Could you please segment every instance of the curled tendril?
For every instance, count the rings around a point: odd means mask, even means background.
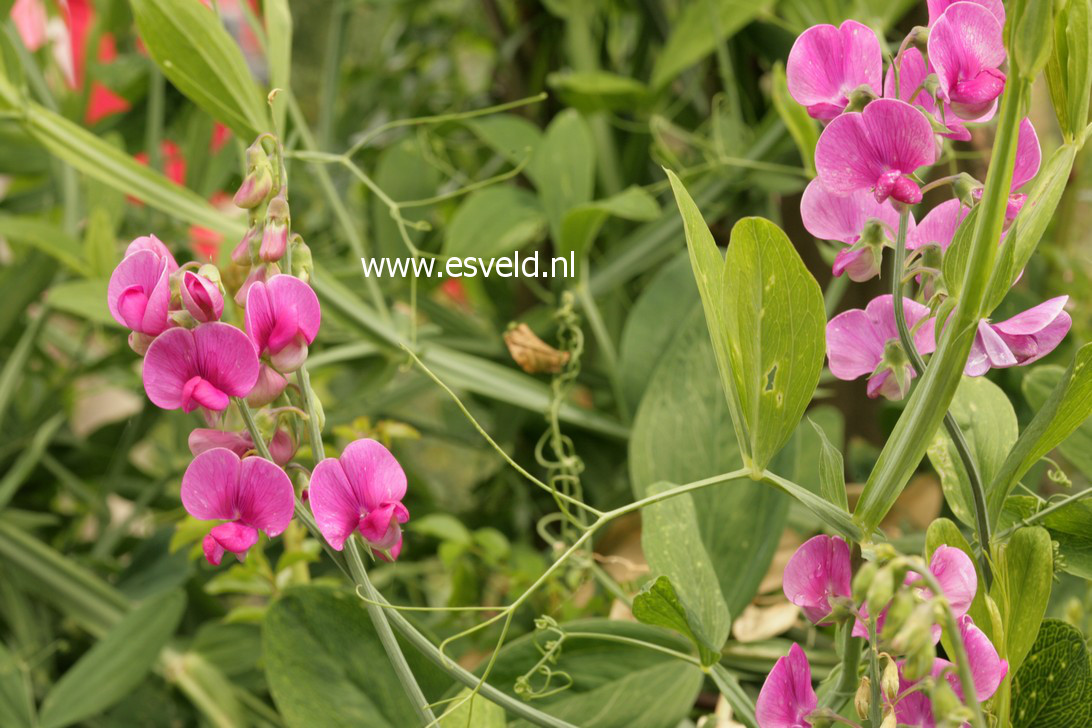
[[[540,643],[537,634],[534,643],[541,656],[534,666],[515,680],[514,691],[526,701],[546,698],[568,690],[574,684],[570,674],[561,670],[556,670],[551,666],[556,664],[561,654],[566,635],[557,622],[551,617],[544,615],[535,619],[535,626],[540,634],[546,636],[546,640]]]

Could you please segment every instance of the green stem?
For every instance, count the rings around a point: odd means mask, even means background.
[[[855,695],[859,682],[858,667],[860,663],[861,651],[860,640],[852,635],[852,622],[848,622],[840,626],[838,635],[841,652],[841,673],[837,686],[823,699],[823,706],[837,710]]]
[[[1030,526],[1043,519],[1047,516],[1075,502],[1085,498],[1092,497],[1092,487],[1077,493],[1073,494],[1063,499],[1057,501],[1031,515],[1026,518],[1022,519],[1015,525],[998,534],[996,537],[999,541],[1011,536],[1019,527]]]
[[[943,420],[944,426],[955,446],[968,478],[974,506],[976,532],[981,549],[979,565],[987,585],[993,580],[988,558],[991,540],[985,493],[981,475],[962,431],[951,412],[946,411]],[[917,350],[906,321],[902,291],[906,253],[909,212],[908,206],[902,206],[891,269],[893,304],[896,326],[902,347],[908,356],[917,375],[922,378],[926,369],[925,363]]]
[[[869,718],[871,725],[877,728],[881,725],[883,718],[883,708],[882,677],[879,666],[879,660],[877,644],[877,632],[876,615],[870,614],[867,620],[867,627],[869,643],[870,700],[869,707]],[[851,627],[847,624],[847,630],[851,631]]]
[[[624,423],[628,423],[630,419],[628,404],[623,392],[619,375],[618,355],[612,339],[603,319],[597,304],[589,289],[585,275],[575,287],[577,297],[580,302],[604,360],[605,365],[620,417]],[[590,267],[585,257],[584,264],[585,271]]]

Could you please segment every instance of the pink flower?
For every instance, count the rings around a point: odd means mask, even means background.
[[[818,703],[816,694],[812,686],[810,664],[802,648],[794,642],[787,656],[779,658],[763,684],[756,703],[756,719],[760,728],[810,728],[811,724],[806,718],[816,709]]]
[[[260,408],[272,402],[278,398],[287,386],[286,378],[270,366],[261,362],[258,378],[253,388],[247,396],[247,402],[251,407]]]
[[[783,576],[783,591],[790,602],[800,607],[808,619],[814,623],[821,623],[833,610],[830,597],[851,597],[851,568],[849,547],[843,538],[819,535],[810,539],[798,548],[786,565]]]
[[[402,531],[400,526],[409,520],[409,512],[401,502],[406,493],[407,483],[405,473],[395,458],[382,444],[370,439],[360,439],[348,445],[338,459],[326,458],[315,467],[310,481],[309,501],[319,529],[329,544],[336,550],[342,550],[346,540],[357,530],[373,549],[389,553],[391,560],[397,559],[402,547]]]
[[[990,10],[973,2],[956,2],[947,7],[931,28],[928,41],[928,52],[930,63],[939,79],[938,97],[948,103],[955,115],[963,119],[975,120],[989,110],[1005,87],[1005,75],[997,68],[1005,61],[1006,55],[1002,35],[1002,26]]]
[[[829,190],[837,194],[847,194],[859,190],[870,190],[879,203],[891,197],[900,202],[915,204],[922,199],[918,184],[909,177],[920,167],[933,164],[936,157],[936,147],[931,126],[923,113],[903,101],[892,99],[879,99],[869,103],[861,113],[846,113],[834,119],[821,134],[817,144],[815,160],[818,175]]]
[[[195,428],[188,437],[188,445],[192,455],[196,457],[202,453],[215,448],[225,448],[232,451],[239,457],[243,457],[249,453],[253,454],[255,450],[254,442],[247,431],[230,432],[215,429]],[[273,461],[282,466],[289,462],[295,453],[295,446],[290,435],[278,427],[268,445]]]
[[[148,249],[139,249],[125,256],[112,273],[108,286],[107,303],[112,316],[118,323],[137,333],[154,337],[166,330],[169,325],[168,313],[171,296],[169,280],[169,261]]]
[[[915,229],[908,237],[907,245],[908,249],[916,249],[930,244],[939,246],[942,250],[946,250],[950,245],[959,226],[970,212],[970,208],[966,207],[957,199],[950,199],[938,205],[928,212]]]
[[[929,569],[937,581],[944,596],[948,601],[956,617],[962,617],[969,609],[977,592],[977,576],[973,562],[963,551],[958,548],[942,545],[934,553],[930,561]],[[867,629],[863,621],[856,620],[852,635],[867,638]],[[913,571],[907,574],[904,584],[910,585],[921,581],[921,576]],[[877,620],[878,629],[882,629],[886,612],[886,605],[882,605]],[[941,634],[940,625],[934,625],[933,632],[933,643],[939,642]],[[928,588],[921,587],[922,598],[930,599],[933,595]],[[861,614],[867,618],[868,610],[862,605]]]
[[[969,616],[965,615],[959,619],[960,637],[966,651],[976,695],[979,703],[992,697],[1008,672],[1008,662],[1000,658],[995,648],[983,632],[973,622]],[[928,692],[921,690],[910,691],[917,683],[907,680],[902,673],[902,664],[899,668],[900,677],[899,694],[905,696],[895,704],[897,724],[921,728],[935,728],[937,724]],[[955,665],[947,660],[936,658],[930,676],[935,680],[946,679],[959,699],[965,700],[963,688]]]
[[[883,246],[895,236],[899,222],[899,215],[893,206],[879,203],[865,190],[857,190],[840,196],[829,191],[818,178],[810,182],[802,195],[801,214],[805,228],[815,237],[844,243],[850,246],[839,251],[832,270],[836,277],[846,272],[853,281],[862,282],[879,275]],[[909,219],[910,231],[915,227],[912,215]]]
[[[12,21],[27,50],[34,52],[44,44],[47,39],[47,15],[43,0],[15,0],[10,12]]]
[[[882,395],[890,399],[901,399],[908,390],[910,381],[916,374],[901,348],[894,318],[893,296],[883,295],[872,300],[864,310],[854,309],[843,312],[829,321],[827,327],[827,353],[831,372],[836,378],[848,381],[868,375],[868,396],[874,398]],[[913,332],[913,340],[919,353],[928,354],[935,350],[934,319],[930,318],[914,331],[916,325],[931,314],[929,308],[908,298],[904,298],[904,309],[908,326]]]
[[[167,261],[168,273],[173,273],[179,269],[179,265],[171,252],[167,246],[153,234],[139,237],[133,240],[127,247],[125,255],[127,256],[140,250],[148,250],[153,252],[157,257]]]
[[[984,319],[979,322],[978,328],[964,372],[967,376],[980,376],[992,368],[1006,368],[1029,364],[1045,356],[1055,349],[1069,331],[1072,321],[1064,309],[1069,296],[1061,296],[1047,301],[1002,322],[993,324]]]
[[[810,27],[797,38],[788,57],[786,71],[789,92],[796,101],[805,107],[812,118],[827,120],[837,117],[847,107],[851,93],[862,85],[870,88],[874,94],[879,95],[882,69],[882,53],[878,39],[870,28],[854,20],[845,20],[840,27],[824,24]]]
[[[219,320],[222,314],[224,302],[222,294],[218,286],[206,278],[191,271],[186,271],[183,275],[180,286],[181,298],[186,311],[199,322],[203,323]]]
[[[143,368],[144,389],[152,402],[163,409],[181,409],[188,413],[200,406],[212,411],[222,411],[229,405],[229,397],[244,397],[251,391],[257,378],[259,366],[253,344],[241,330],[224,323],[215,322],[200,325],[193,329],[173,328],[158,336],[148,349]]]
[[[1005,19],[1005,10],[1002,0],[970,0],[970,2],[981,6],[987,9],[995,18],[1000,26],[1004,27]],[[961,0],[927,0],[929,19],[928,23],[930,27],[934,25],[941,15],[946,11],[948,7]]]
[[[1015,161],[1009,201],[1006,211],[1006,223],[1013,222],[1026,201],[1026,195],[1018,191],[1038,174],[1041,163],[1041,147],[1034,127],[1029,118],[1024,118],[1019,128]]]
[[[243,562],[249,549],[257,543],[260,531],[273,538],[283,532],[291,520],[294,506],[294,488],[285,472],[269,461],[256,457],[241,458],[229,449],[214,448],[197,455],[188,467],[182,479],[181,500],[187,512],[196,519],[228,521],[213,528],[203,541],[204,552],[210,564],[219,565],[225,551],[231,551]]]
[[[252,283],[247,294],[245,319],[246,329],[258,350],[260,356],[268,355],[273,366],[284,373],[297,370],[306,358],[309,344],[313,342],[321,324],[321,311],[317,297],[312,289],[304,282],[290,275],[278,274],[265,281]]]
[[[949,131],[940,135],[954,140],[967,141],[971,140],[971,134],[962,120],[952,112],[949,105],[942,101],[943,115],[939,112],[936,99],[922,85],[929,75],[935,73],[931,65],[927,65],[920,51],[912,47],[905,50],[899,59],[899,94],[895,94],[895,76],[893,67],[889,67],[884,80],[884,98],[897,98],[923,108],[938,123],[943,123]],[[996,111],[996,101],[980,116],[969,121],[980,122],[988,121]]]

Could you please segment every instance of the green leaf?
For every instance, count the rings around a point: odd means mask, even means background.
[[[640,623],[663,627],[676,631],[690,640],[698,650],[703,665],[712,665],[720,660],[720,650],[708,644],[701,634],[700,624],[696,632],[691,622],[698,622],[697,618],[692,616],[681,602],[668,576],[659,576],[634,597],[632,607],[633,616]]]
[[[83,256],[87,263],[90,276],[94,278],[105,279],[109,278],[118,261],[117,242],[114,225],[108,212],[103,207],[96,207],[91,212],[88,218],[83,241]]]
[[[291,72],[293,23],[288,0],[265,0],[262,7],[267,34],[267,48],[266,56],[270,74],[270,81],[272,88],[281,90],[273,100],[272,105],[274,120],[274,129],[285,130],[285,117],[287,110],[287,99],[286,94],[291,92]]]
[[[41,219],[25,216],[19,216],[0,213],[0,235],[14,243],[38,249],[47,254],[73,271],[81,275],[89,275],[89,269],[79,242],[65,233],[59,226]]]
[[[463,688],[457,695],[455,700],[439,719],[438,724],[441,728],[505,728],[507,724],[506,715],[504,709],[478,694],[471,696],[470,688]]]
[[[772,70],[771,97],[775,108],[797,146],[804,169],[810,174],[815,174],[814,155],[819,135],[817,123],[808,115],[807,110],[792,98],[788,90],[784,66],[779,61]]]
[[[682,4],[680,14],[673,24],[671,32],[653,68],[651,85],[658,90],[683,71],[712,53],[717,44],[725,41],[749,23],[761,12],[771,6],[769,0],[700,0]]]
[[[1025,398],[1032,409],[1037,411],[1044,407],[1051,393],[1065,375],[1065,369],[1055,365],[1045,365],[1034,368],[1025,375],[1021,383],[1021,387]],[[1057,445],[1057,449],[1088,478],[1092,480],[1092,420],[1086,419],[1067,437]]]
[[[1050,56],[1054,40],[1053,25],[1053,3],[1034,0],[1026,0],[1022,3],[1013,3],[1016,7],[1011,9],[1012,14],[1009,21],[1011,37],[1008,45],[1011,50],[1012,65],[1028,81],[1034,80],[1046,65]]]
[[[473,119],[465,122],[468,128],[487,145],[506,159],[511,164],[518,165],[532,158],[534,152],[542,142],[543,134],[535,125],[523,118],[512,114],[496,114],[486,117]]]
[[[46,300],[52,308],[86,319],[92,322],[120,328],[119,324],[112,317],[107,306],[107,289],[108,281],[104,279],[71,280],[50,287]]]
[[[567,258],[571,250],[579,264],[588,252],[600,229],[607,219],[612,216],[631,221],[649,221],[657,219],[662,212],[655,199],[641,187],[633,186],[609,198],[584,204],[570,210],[563,217],[558,254]]]
[[[989,595],[997,604],[1000,611],[1005,639],[1002,654],[1009,662],[1010,670],[1017,670],[1034,643],[1049,600],[1053,576],[1053,550],[1049,533],[1042,527],[1025,527],[1016,531],[1008,543],[999,548],[995,577]]]
[[[823,428],[809,419],[809,422],[820,440],[819,467],[820,494],[831,503],[848,512],[848,495],[845,484],[844,471],[844,461],[841,453],[829,440]]]
[[[1092,413],[1092,344],[1087,344],[1078,351],[1073,361],[1057,383],[1048,398],[1016,442],[998,473],[988,487],[987,498],[991,520],[995,522],[1006,497],[1024,473],[1042,457],[1072,434]]]
[[[585,728],[659,728],[676,725],[687,716],[701,687],[703,675],[697,666],[639,645],[608,641],[612,639],[636,640],[679,651],[687,651],[687,641],[660,629],[632,622],[595,619],[564,623],[560,627],[566,634],[577,633],[580,637],[566,637],[559,659],[548,666],[554,673],[549,688],[562,687],[571,679],[571,685],[552,695],[536,698],[533,704],[541,710]],[[514,685],[541,657],[541,636],[530,633],[502,647],[490,672],[489,682],[515,697]],[[535,673],[530,679],[532,686],[541,687],[545,677]],[[520,720],[509,725],[522,728],[531,724]]]
[[[4,644],[0,642],[0,724],[14,728],[34,728],[37,724],[32,683],[30,677],[29,666],[20,663]]]
[[[944,253],[942,264],[943,277],[950,294],[954,299],[959,297],[969,261],[969,257],[973,240],[974,231],[979,213],[979,207],[974,207],[967,215],[957,229],[953,236],[952,242]]]
[[[983,483],[991,482],[1017,439],[1019,428],[1015,412],[1004,391],[984,377],[968,377],[964,376],[949,409],[964,435],[972,457],[978,468]],[[928,455],[940,478],[946,501],[958,519],[968,526],[974,526],[974,503],[969,478],[952,440],[944,428],[939,428],[928,450]]]
[[[757,718],[755,714],[755,704],[743,689],[736,676],[718,663],[712,667],[709,673],[721,694],[732,708],[732,717],[750,728],[758,728]]]
[[[547,76],[547,84],[554,89],[567,105],[586,112],[609,110],[632,110],[643,105],[648,95],[648,88],[641,82],[632,78],[600,70],[594,71],[576,71],[552,73]]]
[[[291,590],[268,609],[263,626],[263,651],[266,675],[272,696],[288,728],[315,726],[371,728],[395,728],[418,724],[417,715],[389,664],[383,647],[361,602],[353,596],[316,587]],[[437,669],[424,663],[418,652],[406,649],[406,657],[426,696],[432,698],[444,681],[437,676]]]
[[[1060,620],[1050,619],[1044,621],[1026,661],[1014,675],[1012,687],[1012,728],[1038,728],[1048,726],[1086,726],[1092,723],[1092,669],[1090,665],[1090,655],[1080,629]]]
[[[528,174],[534,182],[549,224],[552,238],[556,242],[561,240],[562,222],[567,211],[592,200],[593,192],[596,154],[591,128],[579,112],[569,109],[558,114],[549,125],[541,142],[535,149],[527,169]]]
[[[1048,87],[1061,130],[1066,141],[1079,143],[1084,137],[1084,127],[1088,117],[1089,99],[1089,80],[1092,73],[1092,28],[1090,4],[1087,0],[1063,0],[1058,6],[1054,22],[1054,47],[1046,68]]]
[[[178,688],[206,719],[210,725],[225,728],[233,728],[246,725],[243,708],[236,693],[236,688],[221,670],[199,653],[191,651],[183,654],[169,653],[167,668]]]
[[[546,229],[546,219],[536,196],[525,189],[509,186],[494,186],[470,194],[458,208],[447,227],[444,245],[444,255],[457,257],[478,256],[485,258],[507,255],[541,238]]]
[[[472,538],[471,534],[464,524],[454,516],[446,513],[432,513],[416,519],[408,526],[413,532],[433,537],[443,541],[448,541],[468,546],[472,543]]]
[[[163,73],[179,91],[214,118],[226,125],[242,140],[253,140],[259,133],[271,130],[265,100],[254,81],[240,50],[215,13],[204,5],[183,0],[130,0],[135,20],[144,45]]]
[[[1075,501],[1048,514],[1037,521],[1048,530],[1052,539],[1057,541],[1063,569],[1067,572],[1085,579],[1092,579],[1092,502],[1087,500]],[[1033,515],[1047,504],[1032,496],[1011,496],[1006,500],[1000,523],[1001,527],[1007,527]]]
[[[727,254],[723,262],[701,214],[678,178],[668,172],[683,219],[691,260],[706,313],[706,318],[745,464],[763,470],[792,435],[813,395],[825,357],[825,312],[821,290],[785,234],[775,224],[760,218],[744,218],[734,226]]]
[[[700,308],[695,301],[689,314],[675,323],[677,334],[667,343],[635,416],[629,447],[630,480],[636,497],[649,495],[652,484],[662,481],[685,483],[735,470],[742,466],[724,399],[719,393],[716,365]],[[664,503],[687,502],[686,512],[696,514],[698,543],[690,557],[697,564],[711,564],[729,614],[738,614],[751,601],[769,565],[785,523],[789,500],[772,488],[744,478],[673,498]],[[672,540],[678,527],[666,522],[663,529],[650,529],[646,519],[643,540],[650,563],[662,553],[670,553],[679,547]],[[664,568],[688,608],[697,610],[687,590],[674,572]],[[697,584],[706,569],[698,565],[690,583]],[[678,570],[686,573],[688,558],[684,552]],[[686,543],[693,543],[693,535],[685,534]],[[669,518],[670,510],[660,513]]]
[[[122,699],[145,678],[169,639],[173,636],[185,609],[186,600],[183,591],[170,591],[148,600],[127,615],[69,669],[51,689],[43,701],[40,717],[42,728],[61,728],[94,716]]]
[[[727,639],[731,621],[729,610],[719,586],[717,572],[702,541],[698,515],[692,498],[674,497],[649,506],[642,511],[642,547],[652,573],[666,575],[677,587],[682,608],[691,615],[688,620],[705,665],[719,660],[719,651]],[[651,495],[670,489],[671,483],[660,482],[650,486],[647,492]]]

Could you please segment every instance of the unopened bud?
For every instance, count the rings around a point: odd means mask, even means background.
[[[249,405],[254,408],[260,408],[272,402],[278,398],[287,386],[287,379],[271,367],[263,363],[260,367],[257,381],[246,399]]]
[[[896,652],[910,654],[927,645],[932,649],[933,606],[929,603],[919,605],[913,609],[903,625],[891,641],[891,646]]]
[[[217,279],[216,283],[202,275],[187,271],[183,274],[180,290],[182,302],[187,312],[197,321],[203,323],[220,320],[223,310],[223,295],[218,284],[219,273],[212,267]]]
[[[877,95],[868,84],[863,84],[849,93],[849,102],[846,108],[846,112],[857,112],[861,111],[872,101],[877,99]]]
[[[964,706],[947,679],[942,677],[936,680],[930,695],[933,705],[934,715],[938,723],[962,725],[963,713]]]
[[[908,681],[915,682],[923,678],[931,673],[936,657],[936,649],[930,636],[916,645],[908,654],[903,666],[903,675]]]
[[[887,610],[880,637],[884,641],[890,643],[903,626],[915,607],[915,598],[909,590],[901,590],[896,593]]]
[[[305,282],[310,282],[313,272],[313,263],[312,254],[310,249],[298,234],[293,234],[290,239],[289,243],[291,252],[291,274]]]
[[[858,570],[853,579],[852,586],[852,595],[855,602],[860,603],[865,601],[866,594],[878,570],[878,566],[873,562],[865,562]]]
[[[854,698],[854,706],[857,713],[860,718],[866,718],[869,713],[871,701],[871,689],[870,678],[864,675],[860,680]]]
[[[900,683],[898,668],[894,659],[887,655],[884,659],[885,664],[882,671],[881,686],[884,695],[890,702],[894,703],[899,693]]]
[[[908,34],[906,41],[909,47],[913,47],[917,49],[923,54],[928,54],[928,48],[929,28],[924,26],[914,26]]]
[[[262,204],[271,191],[273,182],[271,163],[262,148],[261,143],[257,142],[247,149],[247,170],[242,183],[234,197],[235,206],[245,209],[252,209]]]
[[[971,207],[981,198],[984,187],[982,183],[967,173],[963,171],[952,184],[956,196],[964,206]]]
[[[260,248],[259,255],[262,260],[268,262],[274,262],[280,260],[284,255],[287,247],[290,218],[289,206],[286,199],[282,195],[275,198],[269,203]]]
[[[232,261],[241,266],[245,266],[250,264],[254,257],[255,251],[253,249],[255,241],[259,240],[259,228],[255,227],[251,227],[247,231],[240,242],[233,251],[231,255]]]
[[[897,720],[895,711],[891,710],[885,714],[879,728],[897,728]]]
[[[893,598],[895,583],[891,567],[884,567],[879,569],[866,594],[866,599],[870,610],[877,614]]]

